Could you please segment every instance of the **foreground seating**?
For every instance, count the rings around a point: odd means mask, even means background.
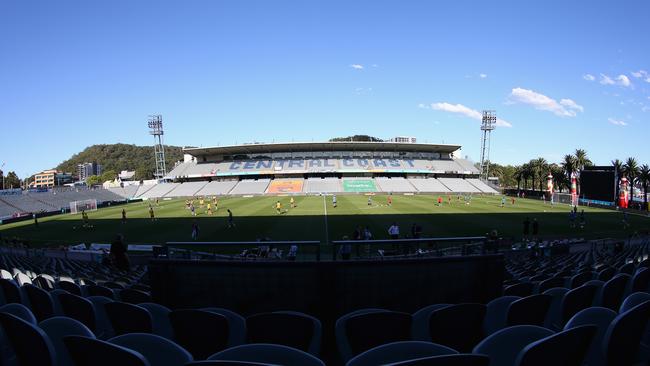
[[[55,352],[54,348],[47,335],[39,328],[32,323],[26,321],[18,317],[5,312],[0,312],[0,324],[7,336],[15,353],[17,361],[21,365],[55,366],[56,365],[54,356]]]
[[[66,336],[63,340],[75,365],[76,366],[112,366],[116,365],[125,366],[149,366],[148,362],[141,354],[126,348],[104,341],[92,338],[79,336]]]
[[[131,333],[118,336],[110,339],[108,342],[137,352],[143,356],[151,366],[183,366],[187,363],[192,361],[193,357],[189,352],[170,340],[153,334],[137,333]]]
[[[445,346],[429,342],[415,341],[404,341],[385,344],[366,351],[356,356],[347,362],[345,366],[367,366],[389,364],[419,358],[445,355],[458,354],[456,350]]]
[[[224,350],[209,357],[208,360],[238,361],[255,362],[266,364],[281,365],[321,366],[325,365],[321,360],[305,352],[289,347],[281,345],[265,344],[247,344]]]

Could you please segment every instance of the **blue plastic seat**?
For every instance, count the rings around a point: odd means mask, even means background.
[[[119,292],[119,296],[122,301],[127,303],[136,304],[148,302],[151,302],[151,296],[146,292],[134,289],[124,289]]]
[[[190,352],[195,360],[201,360],[205,359],[211,355],[227,348],[229,341],[229,323],[225,316],[211,312],[199,310],[175,310],[169,313],[170,320],[174,333],[174,339],[177,343]]]
[[[325,365],[321,360],[310,354],[287,346],[268,344],[247,344],[230,348],[217,353],[207,358],[210,360],[225,360],[238,361],[257,362],[278,365],[324,366]]]
[[[434,311],[445,307],[451,304],[432,304],[418,310],[412,316],[412,323],[411,334],[412,340],[426,341],[429,342],[431,341],[429,326],[429,322],[430,314]]]
[[[642,336],[650,316],[650,301],[646,301],[616,316],[605,333],[603,341],[605,365],[609,366],[620,365],[629,365],[633,364],[640,346]]]
[[[147,309],[139,306],[123,302],[109,302],[103,305],[115,335],[120,335],[128,333],[152,333],[152,318]]]
[[[68,336],[63,338],[64,343],[75,366],[150,366],[149,362],[146,360],[144,356],[132,350],[104,341],[92,338],[79,336]]]
[[[228,320],[229,331],[228,340],[228,347],[232,347],[247,343],[246,342],[247,326],[246,322],[246,318],[235,312],[227,309],[214,307],[206,307],[199,310],[207,311],[222,315]],[[267,343],[273,343],[272,341]]]
[[[94,338],[94,333],[82,323],[72,318],[61,316],[56,316],[47,319],[39,323],[39,327],[45,332],[51,341],[55,351],[57,363],[58,366],[72,366],[74,365],[68,351],[63,342],[63,337],[74,335]]]
[[[12,347],[19,365],[56,366],[54,355],[55,353],[54,347],[45,333],[33,323],[31,323],[9,313],[0,311],[0,324]]]
[[[412,321],[412,316],[407,313],[387,311],[381,312],[373,312],[355,315],[348,318],[345,324],[345,334],[349,345],[353,355],[359,354],[377,346],[389,343],[400,341],[410,340]]]
[[[552,301],[552,296],[543,294],[539,294],[537,295],[532,295],[512,302],[508,308],[507,315],[507,326],[518,325],[536,325],[543,326],[546,317]]]
[[[279,344],[302,350],[318,357],[320,350],[320,343],[322,335],[322,327],[319,320],[309,315],[303,313],[282,311],[284,312],[276,312],[256,314],[246,318],[247,343],[262,343]]]
[[[21,288],[22,291],[24,291],[29,300],[31,307],[32,312],[38,321],[41,321],[53,316],[54,316],[54,306],[52,298],[48,292],[40,288],[33,285],[26,285]]]
[[[367,366],[388,364],[420,358],[427,357],[444,355],[457,354],[456,350],[445,346],[429,342],[415,341],[402,341],[381,345],[366,351],[354,357],[346,363],[346,366]]]
[[[97,338],[102,339],[107,339],[113,336],[114,332],[107,314],[105,305],[114,301],[110,298],[102,296],[90,296],[85,299],[90,301],[93,305],[94,310],[96,319],[96,327],[94,331]]]
[[[602,352],[602,343],[606,332],[614,318],[616,318],[617,313],[610,309],[602,307],[590,307],[579,312],[570,319],[565,326],[565,330],[579,326],[586,325],[595,325],[597,329],[587,353],[586,358],[587,365],[599,365],[602,361],[604,356]]]
[[[469,352],[484,338],[483,326],[486,310],[486,305],[470,303],[447,306],[432,312],[429,319],[429,326],[432,342],[444,345],[454,349],[462,353]]]
[[[352,349],[349,341],[346,328],[348,319],[354,316],[364,314],[379,312],[385,312],[389,310],[374,308],[367,308],[353,311],[340,317],[335,324],[335,334],[337,346],[339,354],[344,362],[346,362],[354,356],[355,354]]]
[[[453,355],[447,355],[427,357],[394,363],[390,364],[390,366],[486,366],[490,365],[490,359],[488,356],[475,354],[455,354]]]
[[[173,330],[169,318],[169,314],[171,310],[164,306],[159,304],[153,303],[141,303],[137,305],[148,310],[151,316],[152,320],[152,333],[169,339],[173,339]],[[241,340],[245,339],[245,335],[241,334]]]
[[[481,354],[489,356],[492,365],[506,366],[513,365],[519,354],[526,346],[536,341],[552,335],[552,331],[546,328],[530,325],[518,325],[516,326],[508,327],[500,330],[485,338],[473,349],[472,353],[477,354]]]
[[[582,365],[592,340],[597,330],[597,326],[593,325],[584,325],[565,330],[536,341],[526,346],[518,355],[515,365],[520,366],[563,365]]]
[[[0,312],[8,313],[17,317],[32,324],[37,324],[37,321],[30,309],[23,305],[18,303],[10,303],[0,307]]]
[[[518,296],[501,296],[487,303],[485,318],[483,324],[483,332],[485,335],[489,335],[507,326],[508,309],[511,303],[522,298]],[[427,322],[427,334],[428,332],[428,320]]]
[[[137,352],[144,356],[151,366],[183,366],[187,363],[193,360],[192,355],[186,350],[177,344],[163,337],[151,334],[141,333],[132,333],[118,336],[110,339],[108,342],[118,345]]]
[[[600,300],[597,305],[609,308],[615,311],[617,311],[623,299],[627,287],[627,283],[631,280],[631,276],[627,274],[617,274],[604,284],[600,292]]]

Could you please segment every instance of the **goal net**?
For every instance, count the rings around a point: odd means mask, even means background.
[[[97,209],[97,200],[95,199],[87,199],[89,200],[74,201],[70,202],[70,212],[71,214],[75,214],[79,213],[83,211],[96,211]]]
[[[553,201],[554,203],[565,204],[569,205],[576,206],[578,205],[578,201],[576,196],[568,193],[553,193]]]

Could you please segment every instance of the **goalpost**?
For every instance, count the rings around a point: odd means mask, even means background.
[[[76,214],[83,211],[96,211],[97,209],[97,200],[95,199],[86,199],[88,200],[74,201],[70,202],[69,207],[70,205],[70,213],[72,214]]]

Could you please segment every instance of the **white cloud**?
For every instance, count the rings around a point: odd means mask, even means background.
[[[595,79],[595,77],[593,75],[589,74],[585,74],[584,76],[583,74],[583,79],[589,81],[594,81]]]
[[[642,112],[646,112],[650,111],[650,107],[646,106],[644,106],[641,108]]]
[[[520,88],[514,88],[508,98],[509,103],[518,103],[530,105],[537,109],[551,112],[562,117],[574,117],[577,115],[576,111],[583,112],[584,108],[572,100],[570,99],[562,99],[559,103],[554,99],[531,90]]]
[[[350,67],[356,70],[363,70],[364,68],[364,66],[360,64],[351,64]]]
[[[630,80],[626,75],[622,74],[619,75],[614,78],[611,77],[605,74],[600,73],[600,84],[607,85],[616,85],[624,87],[632,87],[632,84]]]
[[[644,70],[640,70],[636,72],[631,72],[631,75],[636,78],[644,78],[649,76],[648,72]]]
[[[480,73],[482,74],[479,74],[479,77],[482,79],[484,79],[488,77],[488,75],[484,73]]]
[[[584,112],[584,108],[580,105],[579,105],[574,101],[570,99],[561,99],[560,102],[560,104],[570,109],[576,110],[582,112]]]
[[[614,85],[615,83],[615,81],[608,76],[604,74],[601,73],[600,76],[600,84],[607,85]]]
[[[377,64],[372,64],[371,66],[374,68],[378,68],[380,66]]]
[[[609,119],[608,117],[608,122],[614,125],[623,126],[627,126],[627,123],[621,120],[618,120],[610,117]]]
[[[624,86],[624,87],[628,87],[631,86],[631,83],[629,78],[625,75],[620,74],[616,79],[618,84]]]
[[[461,104],[452,104],[445,102],[439,103],[433,103],[430,105],[430,109],[443,111],[451,113],[461,114],[473,119],[481,121],[482,117],[481,112],[475,110],[465,106]],[[512,127],[512,124],[502,119],[497,118],[496,126],[503,127]],[[425,108],[429,109],[425,105],[424,109]]]

